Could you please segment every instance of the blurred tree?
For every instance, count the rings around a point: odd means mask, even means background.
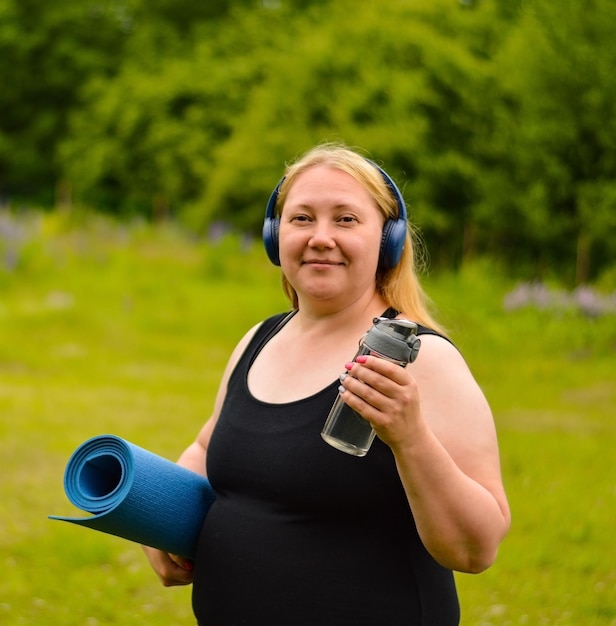
[[[151,72],[156,72],[162,60],[191,50],[195,41],[212,29],[216,21],[226,17],[231,7],[254,5],[257,0],[192,2],[185,0],[158,0],[152,3],[141,0],[87,0],[80,2],[57,0],[52,3],[42,3],[31,0],[0,0],[0,165],[0,197],[19,198],[51,205],[58,188],[63,195],[70,196],[71,183],[64,179],[64,166],[58,160],[57,149],[69,132],[68,121],[75,111],[84,111],[94,93],[106,93],[116,75],[121,75],[117,86],[124,88],[127,74],[135,77],[135,59]],[[90,151],[92,124],[77,126],[86,133],[81,139],[80,159]],[[107,187],[122,190],[121,182],[110,177]],[[103,153],[108,146],[94,146],[94,150]],[[161,138],[153,147],[172,142]],[[139,161],[139,153],[129,158]]]
[[[179,207],[185,207],[201,195],[209,180],[216,147],[224,143],[232,131],[232,120],[244,110],[251,87],[262,75],[262,59],[253,53],[255,36],[266,46],[264,31],[272,22],[261,21],[246,20],[227,29],[215,23],[201,24],[199,42],[184,45],[189,51],[166,52],[162,57],[154,52],[159,43],[160,29],[153,23],[131,42],[131,47],[148,54],[133,54],[125,63],[114,81],[99,81],[91,83],[84,97],[86,105],[72,116],[71,131],[60,148],[66,178],[73,182],[78,200],[107,211],[120,214],[137,213],[160,217],[176,214]]]
[[[484,160],[491,158],[491,148],[484,146],[493,120],[494,90],[489,61],[501,20],[489,5],[478,7],[471,13],[446,0],[429,3],[401,2],[390,5],[386,13],[376,4],[338,1],[287,22],[287,28],[261,56],[269,70],[249,96],[250,105],[233,122],[233,132],[219,148],[203,202],[205,220],[230,214],[237,223],[257,229],[261,216],[260,209],[282,168],[282,163],[319,141],[340,139],[361,146],[382,162],[406,186],[414,220],[420,224],[434,256],[444,262],[460,263],[463,255],[474,252],[473,217]]]
[[[79,103],[81,86],[95,76],[110,76],[121,61],[125,42],[131,27],[131,20],[123,2],[74,2],[70,0],[58,0],[51,3],[42,3],[31,0],[0,0],[0,127],[0,195],[6,197],[20,197],[47,203],[53,202],[54,190],[60,178],[55,149],[58,141],[66,132],[68,114]]]
[[[413,221],[421,227],[434,262],[456,266],[478,254],[490,254],[526,274],[574,267],[578,282],[594,277],[616,254],[614,169],[616,81],[612,73],[616,51],[611,35],[616,23],[616,5],[610,0],[592,0],[582,7],[574,2],[486,0],[400,0],[386,6],[342,0],[247,0],[192,3],[187,0],[87,0],[79,4],[65,0],[35,6],[32,0],[0,0],[0,195],[52,203],[54,186],[92,207],[120,214],[177,215],[199,229],[221,218],[244,230],[259,231],[264,203],[286,162],[320,141],[339,140],[362,147],[386,167],[405,191]]]
[[[616,48],[613,37],[616,27],[616,5],[610,0],[591,0],[583,4],[568,0],[555,4],[546,0],[535,0],[526,4],[523,19],[497,60],[505,95],[503,100],[510,103],[507,113],[501,117],[499,156],[501,175],[493,178],[491,193],[485,194],[495,202],[491,209],[507,215],[501,225],[501,234],[525,261],[532,260],[536,272],[544,272],[550,267],[561,273],[566,267],[576,267],[567,278],[578,283],[594,278],[602,266],[616,257],[616,96]],[[497,194],[494,185],[499,185],[502,191]]]

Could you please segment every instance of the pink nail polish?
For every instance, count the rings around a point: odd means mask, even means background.
[[[347,362],[345,365],[345,369],[350,370],[351,370],[354,364],[353,362]]]
[[[356,360],[357,362],[362,364],[366,362],[367,360],[367,356],[365,355],[361,355],[356,358]]]

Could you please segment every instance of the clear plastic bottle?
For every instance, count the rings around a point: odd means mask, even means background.
[[[373,327],[360,339],[360,348],[354,358],[360,355],[374,355],[388,360],[404,367],[410,362],[414,361],[419,351],[421,342],[417,334],[417,325],[409,320],[401,319],[375,318]],[[332,407],[321,433],[322,438],[330,445],[342,451],[355,456],[366,456],[376,434],[370,423],[348,406],[339,393]]]

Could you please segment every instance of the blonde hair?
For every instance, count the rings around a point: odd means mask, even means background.
[[[289,191],[297,177],[310,168],[324,165],[343,171],[355,178],[369,193],[385,220],[398,218],[398,206],[397,201],[377,167],[358,152],[340,143],[324,143],[314,147],[293,163],[287,166],[284,180],[280,186],[275,212],[279,218]],[[376,285],[379,292],[389,306],[409,316],[416,322],[444,334],[444,329],[434,318],[429,310],[430,302],[419,281],[418,268],[423,266],[425,258],[422,244],[417,231],[411,224],[407,222],[406,240],[400,261],[395,267],[388,269],[378,266],[376,277]],[[294,308],[298,307],[297,293],[283,273],[282,278],[283,290]]]

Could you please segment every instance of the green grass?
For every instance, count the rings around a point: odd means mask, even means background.
[[[288,307],[279,287],[278,271],[268,264],[259,244],[247,247],[231,236],[214,245],[192,239],[170,227],[128,226],[58,214],[18,221],[26,230],[19,236],[0,233],[0,453],[2,460],[0,535],[0,623],[77,625],[140,624],[179,626],[193,624],[189,588],[162,589],[138,547],[118,538],[47,520],[47,514],[73,513],[62,488],[63,469],[73,449],[88,437],[111,432],[169,458],[176,459],[209,414],[218,381],[231,348],[247,328],[269,314]],[[616,317],[588,319],[572,313],[556,314],[529,309],[505,313],[501,298],[513,285],[479,264],[458,275],[430,276],[426,287],[492,404],[499,432],[504,475],[513,513],[513,525],[494,567],[479,576],[457,575],[465,626],[546,625],[589,626],[616,625],[616,483],[613,452],[616,441]]]

